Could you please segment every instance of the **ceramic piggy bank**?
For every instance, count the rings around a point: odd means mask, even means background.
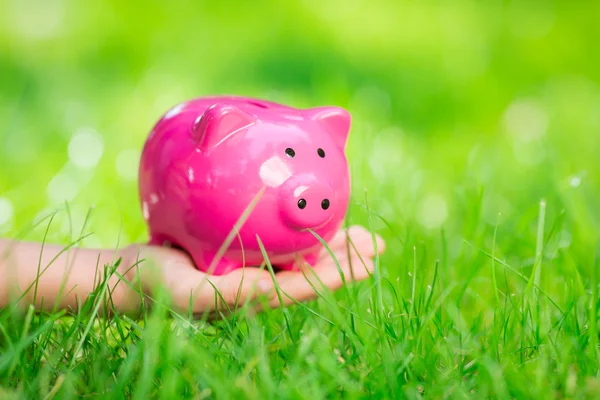
[[[337,107],[320,107],[300,109],[262,100],[231,96],[198,98],[182,103],[168,111],[155,125],[144,146],[139,171],[139,186],[143,214],[149,228],[151,244],[161,245],[168,242],[189,252],[199,270],[218,275],[246,266],[260,266],[264,261],[261,243],[273,268],[295,269],[299,262],[314,264],[323,246],[313,232],[327,242],[341,227],[349,202],[350,181],[345,149],[351,123],[349,112]]]

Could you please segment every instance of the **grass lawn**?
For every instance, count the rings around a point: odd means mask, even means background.
[[[301,107],[335,104],[349,109],[354,120],[348,148],[353,187],[348,223],[364,225],[387,240],[373,278],[332,293],[322,290],[318,300],[256,314],[242,305],[225,318],[210,322],[171,312],[168,298],[157,296],[154,309],[135,319],[119,314],[107,319],[97,313],[100,291],[78,310],[46,314],[0,309],[0,399],[51,398],[275,398],[279,399],[356,398],[600,398],[600,163],[600,54],[598,50],[600,3],[546,2],[470,2],[455,0],[437,4],[406,1],[257,2],[199,2],[192,10],[182,2],[58,1],[10,0],[0,3],[0,235],[89,247],[116,248],[148,239],[137,196],[137,164],[144,139],[159,115],[178,102],[199,95],[231,93],[265,98]]]

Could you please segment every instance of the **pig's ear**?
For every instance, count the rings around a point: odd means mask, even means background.
[[[215,104],[207,109],[202,115],[195,120],[192,129],[192,136],[196,141],[199,149],[206,150],[215,147],[228,138],[237,133],[243,128],[251,125],[255,122],[255,118],[235,106],[223,104]]]
[[[309,111],[312,120],[315,121],[327,131],[341,148],[345,149],[349,134],[351,125],[351,114],[343,108],[331,106],[333,107],[322,107],[311,109]]]

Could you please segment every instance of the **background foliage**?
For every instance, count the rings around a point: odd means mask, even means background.
[[[184,2],[136,1],[4,0],[0,6],[0,234],[11,237],[27,231],[27,239],[42,240],[46,225],[29,231],[31,223],[68,203],[70,214],[58,213],[47,239],[66,244],[81,227],[90,206],[94,208],[83,245],[113,247],[147,239],[137,197],[137,160],[146,136],[159,115],[181,100],[203,95],[228,93],[266,98],[301,107],[333,104],[349,108],[354,118],[348,153],[353,173],[353,201],[349,221],[369,225],[386,239],[389,248],[381,260],[382,274],[397,286],[397,295],[406,301],[415,293],[426,297],[438,263],[440,292],[453,284],[462,289],[451,292],[445,305],[456,312],[453,329],[478,332],[469,340],[501,335],[494,322],[498,307],[508,310],[507,299],[527,298],[526,283],[514,271],[530,277],[536,264],[541,272],[540,285],[561,309],[562,313],[540,300],[550,324],[566,321],[571,304],[575,327],[556,338],[559,351],[546,354],[548,363],[531,374],[542,380],[531,387],[516,374],[505,378],[523,394],[564,393],[567,377],[598,375],[597,327],[589,333],[597,319],[597,264],[600,222],[600,100],[599,3],[570,1],[411,1],[397,0]],[[423,382],[415,396],[434,382],[450,382],[438,377],[439,359],[423,367],[428,373],[410,376]],[[510,330],[515,336],[540,330],[524,316],[521,330]],[[449,335],[443,334],[421,350],[427,353]],[[393,309],[391,293],[385,292],[386,310]],[[477,378],[477,391],[494,381]],[[264,317],[278,322],[282,315],[274,312]],[[372,394],[389,386],[382,385],[364,391]],[[527,364],[522,358],[514,364],[515,371]],[[525,310],[516,299],[514,314]],[[393,359],[400,366],[408,353]],[[485,350],[466,347],[466,354]],[[368,298],[355,307],[366,309]],[[376,215],[369,221],[366,206]]]

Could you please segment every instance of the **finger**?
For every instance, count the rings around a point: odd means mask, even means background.
[[[362,226],[358,225],[353,225],[346,228],[340,229],[328,243],[329,248],[334,248],[345,247],[346,243],[348,237],[354,237],[363,236],[366,232],[368,235],[368,231]]]
[[[278,274],[277,278],[281,292],[282,302],[286,305],[313,299],[318,297],[320,293],[327,291],[334,291],[339,289],[344,285],[344,281],[348,282],[351,275],[350,269],[354,268],[354,281],[359,281],[368,278],[372,272],[374,267],[373,261],[369,258],[361,259],[357,257],[353,257],[349,259],[344,257],[339,260],[340,267],[344,280],[333,262],[325,262],[316,266],[311,271],[309,268],[303,272],[301,271],[285,271]],[[278,296],[274,295],[269,302],[272,307],[280,306],[280,302]]]
[[[216,288],[220,293],[219,300],[221,300],[220,306],[225,309],[235,306],[240,306],[247,302],[255,299],[261,295],[272,294],[274,288],[274,284],[270,273],[266,270],[254,267],[242,268],[232,271],[216,282]]]
[[[364,258],[371,258],[377,254],[382,254],[385,250],[385,241],[378,235],[370,232],[362,226],[352,226],[346,231],[340,231],[332,240],[328,246],[331,251],[338,257],[342,254],[346,254],[350,251],[351,257],[357,254]],[[328,250],[324,248],[321,252],[319,260],[327,259],[331,256]],[[375,235],[375,242],[372,240]]]
[[[199,313],[230,309],[253,299],[260,295],[271,293],[274,286],[270,274],[266,271],[252,267],[237,269],[223,276],[209,275],[183,264],[177,266],[173,265],[171,272],[165,282],[173,297],[173,301],[178,309],[188,312],[191,304],[192,313]]]
[[[277,279],[282,290],[292,297],[299,301],[312,298],[318,295],[315,290],[338,290],[346,282],[364,280],[373,272],[373,263],[372,259],[376,253],[382,254],[385,249],[385,242],[379,235],[375,235],[375,246],[373,240],[373,234],[361,226],[352,226],[346,231],[339,232],[330,243],[338,247],[331,249],[334,258],[325,248],[316,266],[311,271],[310,267],[305,267],[300,271],[288,271],[277,274]],[[288,304],[294,301],[288,298],[284,303]],[[274,299],[272,303],[276,304],[279,299]],[[345,242],[348,237],[351,243]]]
[[[363,279],[364,273],[368,272],[363,265],[374,258],[376,254],[382,254],[385,249],[385,242],[380,236],[376,235],[375,240],[376,245],[375,247],[370,233],[368,238],[365,234],[349,244],[347,248],[337,250],[333,252],[333,257],[328,253],[322,255],[316,265],[321,265],[330,264],[330,269],[340,273],[336,262],[341,265],[343,260],[352,259],[360,262],[354,262],[349,265],[347,271],[343,269],[344,275],[344,280],[349,281]]]
[[[349,243],[349,248],[345,250],[347,255],[349,253],[351,258],[355,257],[361,260],[372,259],[377,255],[381,255],[385,250],[385,241],[379,235],[375,234],[375,241],[373,241],[373,235],[369,233],[368,235],[362,236]],[[334,253],[337,257],[341,253]]]

